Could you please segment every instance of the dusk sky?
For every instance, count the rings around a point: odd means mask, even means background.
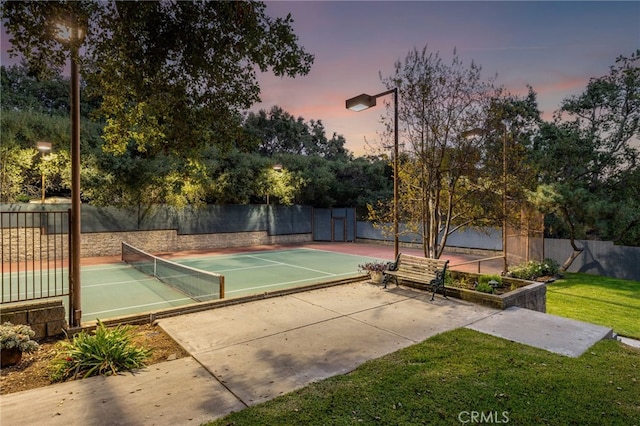
[[[267,13],[273,16],[285,16],[290,12],[294,19],[294,30],[305,49],[316,56],[310,74],[294,79],[263,76],[261,80],[262,102],[253,109],[270,109],[275,104],[295,116],[322,121],[329,137],[335,132],[346,138],[348,148],[358,155],[364,154],[364,138],[374,142],[384,127],[379,123],[384,110],[380,99],[376,108],[360,112],[345,110],[345,100],[362,93],[373,95],[385,91],[378,75],[390,76],[395,61],[404,59],[410,50],[427,46],[429,51],[438,52],[449,64],[454,49],[467,66],[473,61],[482,66],[484,79],[497,74],[497,84],[504,86],[513,94],[525,95],[529,84],[538,95],[539,105],[545,119],[549,119],[565,97],[582,93],[589,79],[606,75],[618,56],[628,56],[640,47],[640,2],[442,2],[420,1],[409,2],[335,1],[267,1]]]
[[[285,16],[290,12],[294,19],[294,30],[305,49],[316,56],[310,74],[293,79],[261,75],[262,102],[251,110],[268,109],[276,104],[296,117],[301,116],[306,120],[322,120],[329,138],[335,132],[346,138],[348,148],[357,155],[365,154],[365,137],[374,143],[383,129],[379,119],[384,112],[380,98],[378,107],[361,112],[345,110],[345,100],[362,93],[373,95],[385,91],[378,75],[390,76],[395,61],[404,59],[410,50],[427,46],[429,52],[437,52],[449,64],[454,49],[467,66],[473,61],[482,67],[484,80],[497,74],[496,84],[504,86],[513,94],[525,95],[529,84],[534,88],[544,119],[550,119],[563,98],[583,92],[590,78],[606,75],[618,56],[628,56],[640,47],[640,1],[619,2],[603,1],[580,2],[574,1],[533,2],[439,1],[267,1],[267,13],[272,16]],[[8,64],[7,37],[2,33],[2,64]]]

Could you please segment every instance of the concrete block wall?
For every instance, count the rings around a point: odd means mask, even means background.
[[[268,235],[266,231],[208,234],[178,235],[177,230],[156,230],[148,231],[97,233],[82,233],[81,238],[81,257],[119,256],[121,252],[121,242],[124,241],[151,253],[196,250],[203,250],[221,248],[311,242],[313,234]],[[68,234],[47,235],[41,233],[38,228],[25,229],[8,231],[2,233],[3,255],[2,262],[48,259],[69,259]]]
[[[43,259],[61,259],[69,257],[69,238],[68,234],[46,234],[43,228],[16,228],[11,229],[2,229],[2,261],[5,262],[29,261]]]
[[[533,283],[523,287],[521,287],[502,296],[503,304],[502,310],[513,306],[520,307],[544,313],[546,312],[546,283]]]
[[[176,230],[165,230],[161,231],[144,231],[109,233],[90,233],[82,234],[81,241],[81,257],[119,256],[121,252],[121,242],[124,241],[147,252],[154,253],[222,248],[307,242],[312,240],[312,234],[298,234],[271,236],[264,231],[231,233],[183,235],[178,235]]]
[[[532,310],[540,312],[546,312],[546,283],[521,280],[503,277],[503,283],[516,285],[518,288],[507,292],[503,294],[490,294],[462,288],[452,287],[446,287],[447,295],[494,308],[499,309],[506,309],[513,306]],[[451,275],[455,279],[462,276],[470,277],[476,280],[479,275],[475,274],[457,271],[450,271]]]
[[[54,301],[38,301],[13,305],[3,306],[0,312],[0,322],[10,322],[13,324],[26,324],[30,326],[35,333],[35,339],[41,339],[60,335],[68,328],[65,309],[61,299]]]

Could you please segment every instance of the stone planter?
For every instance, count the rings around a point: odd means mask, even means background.
[[[464,300],[499,309],[506,309],[512,306],[515,306],[541,312],[546,312],[546,285],[543,283],[536,283],[532,282],[531,284],[500,295],[489,294],[471,290],[453,287],[445,287],[447,296],[452,296]]]
[[[377,284],[382,284],[383,280],[383,274],[382,272],[372,271],[370,273],[369,271],[370,280],[372,283]]]
[[[514,285],[515,289],[501,294],[490,294],[468,289],[449,286],[445,286],[445,292],[448,297],[453,297],[486,306],[498,309],[505,309],[514,306],[541,312],[546,312],[546,284],[544,283],[507,278],[503,278],[503,282],[509,285]],[[451,276],[454,280],[464,276],[477,280],[478,274],[467,273],[455,271],[450,271]],[[430,290],[428,286],[418,284],[404,281],[404,285]]]
[[[22,359],[22,352],[17,348],[8,348],[10,349],[4,348],[6,349],[0,349],[0,368],[4,368],[18,364]]]

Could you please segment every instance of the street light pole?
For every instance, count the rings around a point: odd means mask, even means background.
[[[503,132],[503,186],[502,209],[503,213],[502,234],[503,256],[503,275],[506,275],[508,271],[507,244],[507,175],[507,157],[506,150],[507,132],[506,125],[503,124],[504,127]]]
[[[376,106],[376,99],[379,97],[393,94],[394,102],[394,157],[393,161],[394,205],[393,209],[394,235],[394,256],[397,258],[399,251],[399,185],[398,166],[399,144],[398,119],[398,87],[372,96],[366,94],[362,94],[346,100],[346,108],[358,112]]]
[[[72,22],[71,29],[70,52],[71,72],[71,172],[72,177],[71,182],[72,203],[71,208],[71,263],[70,284],[72,295],[72,314],[73,322],[72,326],[77,327],[81,326],[82,309],[81,304],[81,282],[80,278],[81,214],[80,183],[80,93],[78,55],[80,38],[77,22]]]

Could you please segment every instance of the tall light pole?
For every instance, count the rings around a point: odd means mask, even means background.
[[[52,148],[52,144],[50,142],[40,141],[37,144],[37,148],[41,153],[41,204],[45,204],[45,176],[43,164],[44,160],[44,156],[45,152],[49,152]]]
[[[508,271],[507,242],[507,170],[507,157],[506,153],[507,131],[506,124],[505,126],[503,122],[503,183],[502,206],[503,219],[502,228],[503,260],[503,275],[506,275]]]
[[[70,53],[70,70],[71,88],[70,92],[71,126],[71,234],[71,248],[70,283],[72,328],[81,326],[82,309],[81,305],[80,254],[81,238],[81,227],[80,170],[81,166],[80,155],[80,93],[79,70],[79,47],[83,37],[79,27],[77,16],[72,14],[68,27],[64,25],[58,25],[60,39],[65,39],[69,43]]]
[[[346,108],[355,111],[361,111],[376,106],[376,100],[378,97],[385,96],[392,93],[394,97],[394,152],[393,161],[394,205],[393,210],[394,233],[394,256],[397,258],[399,251],[399,215],[398,192],[398,157],[399,153],[398,124],[398,87],[372,96],[364,94],[346,100]]]
[[[81,210],[80,187],[80,91],[78,57],[79,44],[80,40],[78,26],[74,21],[71,32],[71,114],[72,188],[72,254],[72,285],[73,314],[74,326],[79,327],[81,323],[82,310],[81,301],[80,260],[81,232]]]

